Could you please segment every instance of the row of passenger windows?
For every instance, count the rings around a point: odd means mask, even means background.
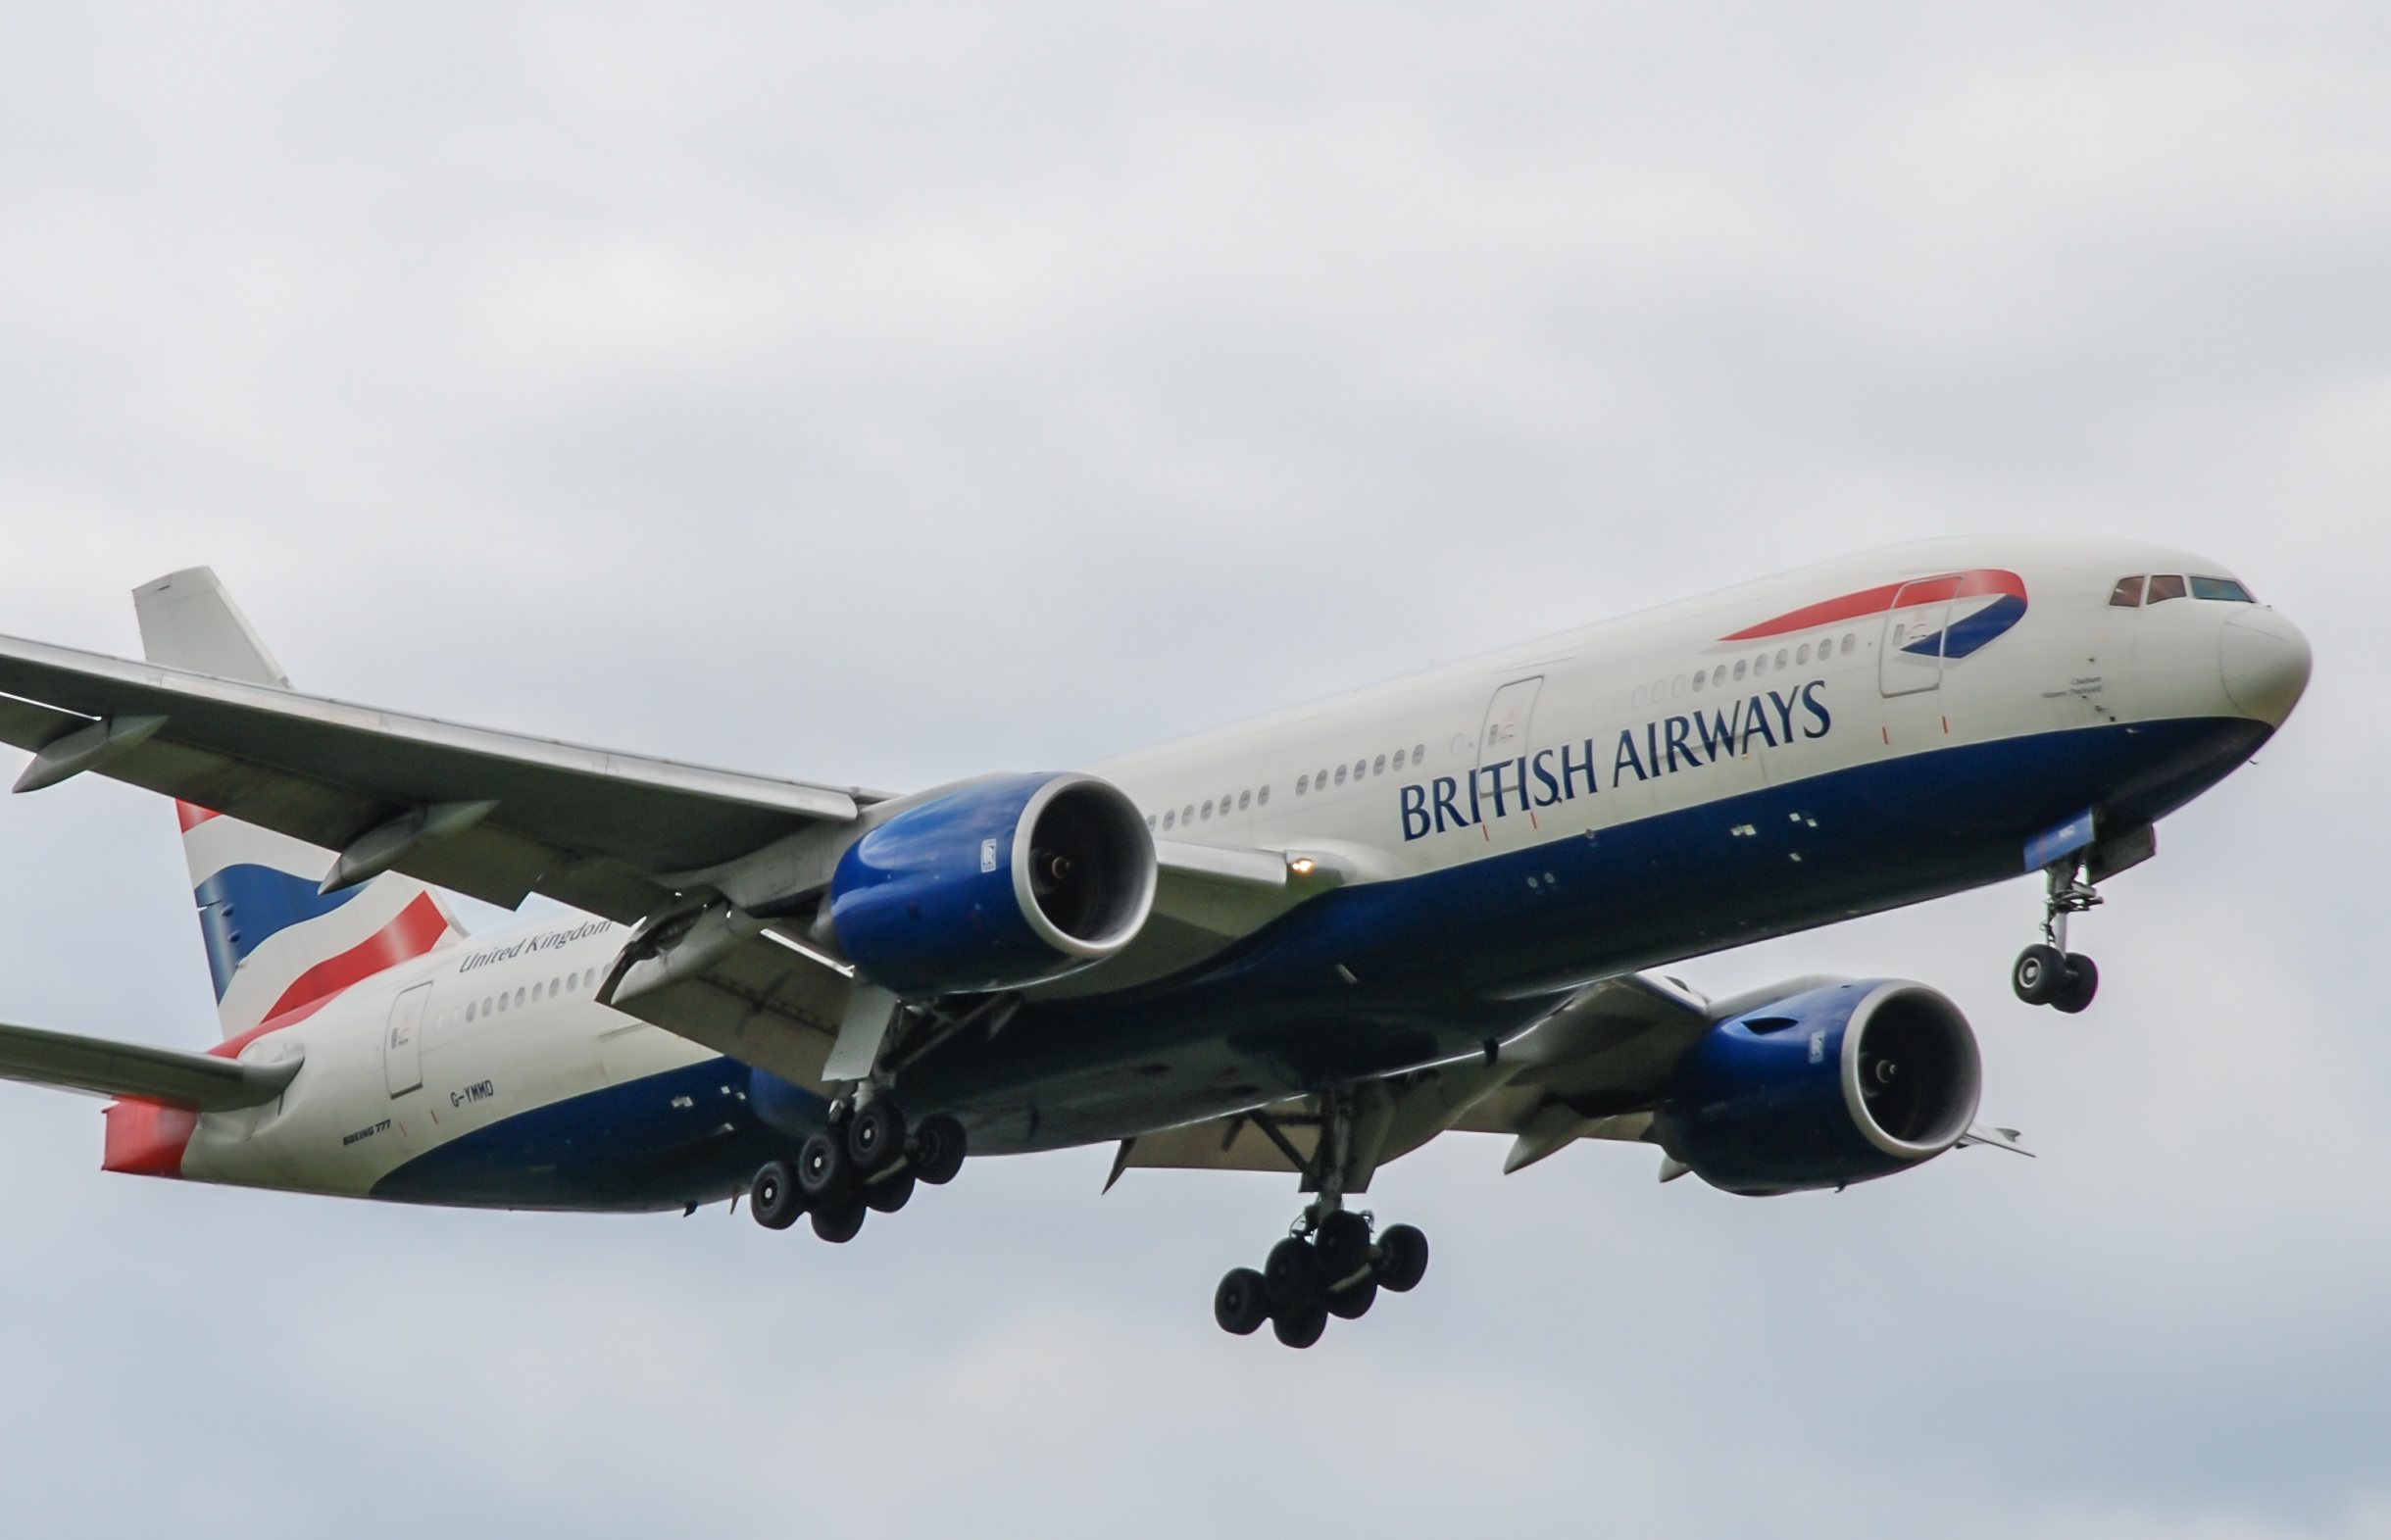
[[[1748,659],[1738,659],[1730,666],[1724,664],[1687,675],[1637,687],[1631,696],[1631,709],[1686,694],[1690,690],[1697,693],[1768,673],[1810,665],[1814,657],[1821,663],[1838,653],[1848,656],[1857,649],[1857,633],[1847,632],[1838,640],[1831,635],[1818,638],[1816,643],[1805,642],[1793,648],[1777,648],[1772,655],[1766,650]]]
[[[470,1002],[462,1008],[462,1020],[469,1021],[537,1002],[544,998],[555,998],[568,991],[577,992],[585,980],[594,985],[598,974],[593,969],[585,974],[577,971],[559,979],[552,979],[544,986],[538,983],[517,988],[511,995],[503,992],[489,996],[478,1002]],[[456,1018],[458,1013],[451,1011],[451,1019]]]
[[[1299,797],[1386,772],[1422,763],[1425,744],[1417,744],[1407,751],[1402,749],[1383,754],[1299,775],[1294,789]],[[1266,785],[1252,789],[1146,817],[1150,829],[1165,831],[1235,813],[1268,806],[1271,789]]]
[[[1368,775],[1384,774],[1389,769],[1402,770],[1407,764],[1406,750],[1398,749],[1390,755],[1380,754],[1373,759],[1357,760],[1350,768],[1340,763],[1333,770],[1333,785],[1342,786],[1350,779],[1358,781]],[[1297,778],[1296,792],[1300,796],[1316,789],[1325,792],[1331,785],[1331,770],[1321,770]],[[1424,745],[1415,745],[1409,752],[1408,763],[1417,767],[1424,756]]]
[[[1248,811],[1257,806],[1267,806],[1270,798],[1270,787],[1266,785],[1256,789],[1250,788],[1238,793],[1188,805],[1182,809],[1167,810],[1159,815],[1147,815],[1149,829],[1171,830],[1183,823],[1192,825],[1200,820],[1210,820],[1217,813],[1224,818],[1232,812]]]
[[[2171,574],[2129,575],[2119,579],[2114,588],[2110,602],[2112,607],[2143,607],[2188,596],[2195,599],[2247,603],[2256,602],[2241,583],[2227,578]]]

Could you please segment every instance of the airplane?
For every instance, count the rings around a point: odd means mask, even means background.
[[[1755,1196],[1842,1187],[1912,1169],[1963,1144],[2024,1150],[2017,1131],[1977,1123],[1982,1065],[1971,1026],[1945,993],[1903,977],[1803,977],[1718,1001],[1653,971],[1692,957],[2040,873],[2046,920],[2012,971],[2018,999],[2074,1014],[2093,1002],[2100,974],[2067,933],[2108,877],[2156,854],[2155,822],[2230,774],[2286,720],[2311,673],[2306,639],[2216,560],[2161,546],[2078,537],[1988,537],[1913,543],[1852,556],[1400,678],[1074,770],[992,773],[901,795],[612,752],[301,694],[209,569],[177,571],[134,590],[143,662],[0,637],[0,740],[31,753],[18,793],[99,773],[175,800],[224,1037],[198,1053],[22,1026],[0,1027],[0,1076],[105,1094],[105,1170],[409,1203],[539,1210],[652,1211],[745,1199],[756,1221],[842,1243],[979,1157],[1113,1143],[1110,1183],[1135,1167],[1277,1171],[1309,1198],[1261,1267],[1230,1269],[1214,1296],[1219,1325],[1301,1348],[1424,1275],[1425,1236],[1353,1208],[1378,1168],[1450,1130],[1511,1134],[1506,1173],[1586,1139],[1657,1146],[1660,1173]],[[567,915],[468,936],[444,892],[515,909],[537,892]]]

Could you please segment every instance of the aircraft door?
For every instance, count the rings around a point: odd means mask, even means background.
[[[423,1023],[432,985],[428,982],[406,989],[395,999],[388,1020],[383,1046],[386,1086],[392,1098],[421,1087],[421,1036]]]
[[[1879,658],[1881,695],[1891,697],[1938,689],[1941,679],[1943,638],[1951,610],[1955,579],[1946,576],[1906,584],[1897,592],[1887,617]]]
[[[1525,770],[1515,763],[1528,754],[1533,710],[1544,678],[1540,675],[1505,683],[1493,694],[1479,734],[1477,751],[1478,800],[1484,817],[1491,819],[1499,808],[1504,814],[1526,807]]]

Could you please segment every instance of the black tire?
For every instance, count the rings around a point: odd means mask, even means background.
[[[2053,1003],[2065,987],[2069,976],[2067,956],[2055,948],[2044,944],[2034,944],[2023,949],[2013,966],[2012,984],[2017,999],[2029,1005],[2040,1006]]]
[[[915,1173],[921,1181],[933,1185],[943,1185],[959,1174],[966,1155],[966,1133],[958,1120],[946,1115],[935,1115],[922,1120],[913,1131],[911,1160]]]
[[[868,1211],[862,1203],[851,1201],[825,1209],[816,1209],[812,1214],[812,1225],[817,1236],[825,1242],[843,1244],[853,1239],[863,1226]]]
[[[1301,1314],[1316,1307],[1320,1292],[1320,1282],[1316,1255],[1309,1242],[1290,1236],[1273,1247],[1263,1269],[1268,1297],[1273,1316]]]
[[[1307,1349],[1318,1342],[1325,1329],[1328,1314],[1322,1306],[1315,1304],[1300,1312],[1273,1314],[1271,1320],[1274,1335],[1283,1345],[1297,1349]]]
[[[2080,1013],[2091,1004],[2098,990],[2099,975],[2097,967],[2089,957],[2078,954],[2068,954],[2066,959],[2067,974],[2065,984],[2054,996],[2050,1003],[2054,1009],[2067,1014]]]
[[[1332,1316],[1346,1319],[1356,1319],[1367,1314],[1374,1302],[1380,1286],[1374,1278],[1365,1277],[1362,1281],[1341,1289],[1329,1291],[1323,1298],[1324,1309]]]
[[[914,1194],[916,1183],[915,1173],[907,1171],[873,1182],[866,1183],[861,1189],[862,1200],[871,1210],[892,1215],[902,1209]]]
[[[749,1188],[751,1214],[758,1223],[770,1229],[780,1230],[790,1227],[808,1209],[797,1187],[794,1174],[785,1163],[772,1161],[765,1164],[758,1171]]]
[[[1314,1250],[1322,1286],[1330,1291],[1351,1280],[1367,1276],[1370,1267],[1370,1227],[1361,1215],[1339,1209],[1322,1219],[1314,1238]]]
[[[1378,1242],[1377,1283],[1392,1292],[1407,1292],[1416,1287],[1424,1275],[1429,1260],[1428,1244],[1422,1232],[1409,1224],[1396,1224],[1381,1232]]]
[[[1271,1316],[1265,1282],[1261,1273],[1252,1268],[1240,1267],[1231,1270],[1223,1276],[1216,1290],[1214,1306],[1217,1323],[1225,1331],[1238,1335],[1250,1335]]]
[[[820,1130],[809,1136],[801,1147],[796,1171],[798,1188],[818,1214],[823,1207],[836,1207],[852,1187],[854,1171],[846,1141],[839,1130]]]
[[[902,1156],[905,1148],[905,1121],[902,1112],[894,1103],[884,1099],[877,1099],[854,1112],[847,1120],[845,1129],[847,1149],[857,1175],[869,1175],[883,1169]]]

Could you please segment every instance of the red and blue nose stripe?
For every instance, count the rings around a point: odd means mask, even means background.
[[[1951,616],[1942,627],[1903,642],[1902,652],[1952,659],[1966,658],[2015,626],[2027,611],[2028,601],[2024,580],[2015,571],[1987,569],[1941,574],[1861,590],[1790,611],[1721,638],[1728,642],[1769,638],[1858,619],[1931,605],[1950,604]]]

